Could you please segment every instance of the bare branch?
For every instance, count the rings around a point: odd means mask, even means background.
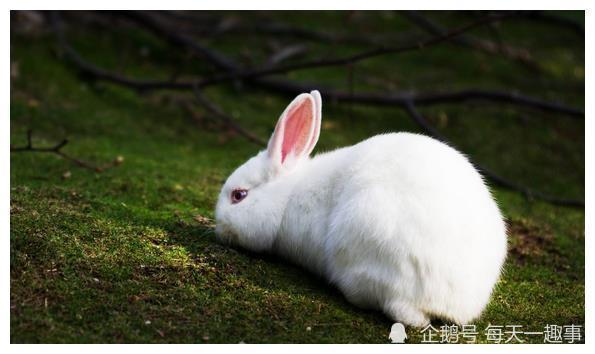
[[[576,118],[584,118],[584,111],[555,102],[552,102],[513,92],[477,89],[467,89],[459,91],[411,94],[379,95],[375,94],[361,94],[351,98],[338,94],[336,98],[339,99],[354,100],[360,103],[365,103],[381,105],[396,105],[404,106],[409,100],[417,105],[424,106],[437,104],[461,102],[479,100],[505,103],[529,107],[540,110],[561,113]]]
[[[62,151],[62,148],[68,144],[68,140],[64,139],[59,143],[53,146],[45,147],[36,147],[32,145],[32,131],[30,128],[27,132],[27,145],[20,147],[10,147],[10,152],[29,152],[52,153],[57,155],[66,160],[68,160],[80,167],[98,172],[101,172],[121,164],[124,159],[120,156],[108,163],[101,166],[97,166],[88,162],[79,159],[67,154]]]
[[[326,98],[337,101],[384,106],[393,106],[404,107],[410,101],[420,106],[471,101],[488,101],[523,106],[547,112],[553,112],[563,114],[571,118],[584,119],[584,111],[579,109],[556,102],[552,102],[516,93],[493,90],[471,89],[449,92],[423,93],[399,92],[391,94],[363,93],[352,93],[340,91],[314,84],[303,84],[282,80],[269,79],[259,81],[258,86],[268,89],[273,92],[290,94],[292,95],[317,89],[321,91]]]
[[[469,89],[460,91],[441,93],[406,93],[400,92],[383,95],[371,93],[364,93],[356,94],[349,92],[343,92],[313,84],[303,84],[277,79],[267,79],[256,77],[248,78],[236,71],[224,75],[225,79],[208,79],[193,81],[174,81],[144,80],[134,79],[105,70],[83,59],[70,45],[65,38],[58,15],[54,13],[52,17],[53,26],[63,51],[82,73],[94,79],[107,81],[141,91],[169,89],[174,90],[192,90],[196,87],[201,89],[233,78],[245,80],[255,85],[273,92],[292,95],[315,89],[323,91],[325,96],[332,100],[366,104],[404,107],[407,101],[412,101],[417,105],[427,105],[479,100],[511,104],[564,114],[575,118],[584,119],[584,111],[556,102],[550,102],[522,94],[491,90]],[[231,63],[237,67],[230,59],[225,59],[226,66]],[[217,53],[211,57],[222,58],[221,54]]]

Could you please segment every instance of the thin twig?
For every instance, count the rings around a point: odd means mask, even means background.
[[[98,166],[74,157],[63,152],[62,148],[68,144],[68,140],[64,139],[59,143],[53,146],[45,147],[37,147],[32,145],[32,131],[30,128],[27,132],[27,145],[20,147],[10,147],[10,152],[29,152],[52,153],[57,155],[66,160],[70,161],[80,167],[98,172],[102,172],[108,169],[119,165],[123,162],[123,158],[119,156],[112,161],[101,166]]]
[[[494,173],[490,170],[478,164],[474,163],[475,167],[479,170],[481,174],[490,180],[495,184],[501,187],[521,193],[529,200],[537,199],[542,200],[555,205],[584,208],[584,201],[580,200],[557,198],[538,191],[535,191],[508,180]],[[441,141],[452,145],[449,140],[428,122],[417,110],[413,102],[408,102],[406,106],[406,111],[417,124],[429,135]]]

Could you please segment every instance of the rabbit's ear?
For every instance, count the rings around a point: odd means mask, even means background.
[[[301,94],[294,99],[285,110],[279,119],[274,132],[268,144],[268,154],[275,167],[287,167],[288,164],[291,165],[310,154],[316,144],[320,133],[321,101],[319,91],[313,91],[312,94]]]
[[[319,138],[320,132],[321,122],[322,104],[321,95],[317,90],[313,90],[310,94],[314,100],[315,105],[314,112],[314,131],[309,143],[307,150],[307,155],[309,155],[312,151],[316,145]]]

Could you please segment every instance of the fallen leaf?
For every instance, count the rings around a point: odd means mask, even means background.
[[[199,224],[210,227],[214,227],[214,223],[213,220],[212,220],[207,217],[206,217],[199,214],[194,217],[194,220],[198,222]]]

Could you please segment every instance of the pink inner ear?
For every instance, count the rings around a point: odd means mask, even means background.
[[[298,156],[303,153],[307,146],[309,141],[311,128],[313,123],[313,119],[312,114],[313,108],[311,99],[304,99],[302,102],[291,108],[287,114],[284,130],[284,137],[281,151],[282,155],[282,164],[288,154],[292,151]]]

